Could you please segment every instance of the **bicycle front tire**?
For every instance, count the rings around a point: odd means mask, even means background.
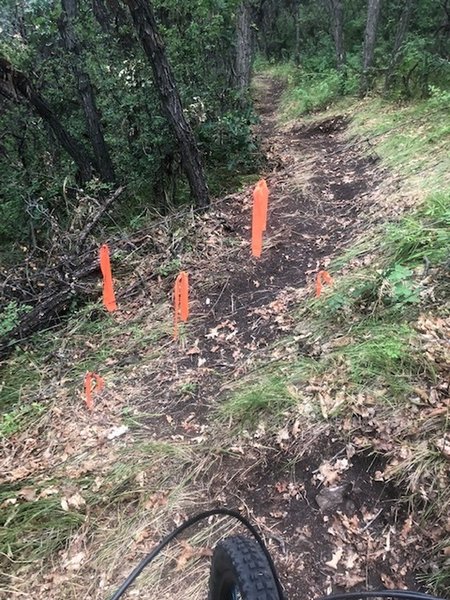
[[[213,556],[211,566],[209,588],[209,600],[280,600],[275,581],[266,556],[257,542],[243,536],[234,536],[225,539],[216,545]]]

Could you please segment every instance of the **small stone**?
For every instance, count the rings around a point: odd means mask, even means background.
[[[351,484],[347,484],[342,485],[325,488],[325,487],[316,495],[315,500],[319,507],[323,511],[327,511],[332,510],[336,508],[343,503],[351,488]]]

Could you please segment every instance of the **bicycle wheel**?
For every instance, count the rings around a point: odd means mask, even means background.
[[[280,600],[274,578],[267,559],[259,545],[252,539],[241,536],[233,536],[222,541],[215,547],[211,565],[209,588],[209,600]]]

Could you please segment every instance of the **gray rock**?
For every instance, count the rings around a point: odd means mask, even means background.
[[[351,484],[346,483],[341,485],[329,487],[323,487],[320,492],[316,495],[315,499],[317,504],[322,511],[328,511],[333,510],[344,503],[351,488]]]

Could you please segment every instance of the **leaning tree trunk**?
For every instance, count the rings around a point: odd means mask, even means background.
[[[109,33],[111,26],[111,16],[105,4],[104,0],[92,0],[92,7],[93,13],[95,17],[103,32],[104,33]]]
[[[301,61],[301,54],[300,50],[301,42],[301,34],[300,17],[301,5],[300,0],[296,0],[293,5],[295,30],[295,37],[294,56],[294,60],[296,65],[300,65]]]
[[[364,93],[368,91],[372,84],[372,80],[371,71],[373,64],[376,37],[382,0],[368,0],[368,11],[365,31],[363,53],[363,69],[361,85],[361,92]]]
[[[102,180],[108,182],[115,181],[114,169],[104,137],[92,83],[83,63],[82,49],[76,35],[74,26],[77,12],[77,0],[61,0],[62,6],[62,12],[58,23],[64,46],[69,54],[69,62],[77,84],[78,91],[86,121],[88,134],[95,156],[99,173]]]
[[[252,9],[249,0],[243,0],[238,7],[236,17],[236,45],[235,68],[235,86],[238,91],[244,94],[248,89],[250,81],[252,57]]]
[[[344,40],[344,13],[343,0],[329,0],[329,6],[331,14],[332,26],[332,34],[335,46],[336,65],[338,70],[341,70],[345,63],[346,58]]]
[[[0,94],[13,101],[18,102],[21,100],[26,100],[49,127],[60,144],[72,158],[79,170],[80,178],[83,183],[92,178],[93,164],[91,158],[87,155],[85,150],[78,143],[65,129],[46,101],[33,87],[26,75],[17,70],[4,58],[0,56]]]
[[[148,0],[122,0],[129,8],[135,29],[151,66],[162,106],[178,143],[183,166],[197,207],[204,208],[209,205],[209,198],[208,189],[200,155],[192,129],[184,115],[181,101],[172,70],[167,58],[164,45],[158,29],[153,10]]]
[[[392,86],[395,75],[395,71],[401,57],[404,43],[408,29],[415,0],[405,0],[398,24],[394,41],[394,45],[385,81],[385,89],[386,91]]]

